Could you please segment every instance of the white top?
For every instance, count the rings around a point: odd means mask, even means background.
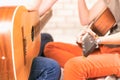
[[[114,16],[117,22],[120,22],[120,0],[104,0],[107,5],[110,9]],[[109,3],[106,1],[111,1]]]
[[[115,18],[116,22],[116,23],[118,27],[114,29],[114,30],[111,34],[115,33],[120,32],[120,0],[104,0],[106,4],[111,11]],[[109,3],[106,1],[111,1]]]

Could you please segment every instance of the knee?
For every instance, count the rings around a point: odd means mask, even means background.
[[[61,73],[61,69],[59,64],[54,60],[49,58],[43,57],[37,57],[35,58],[34,59],[32,65],[32,71],[45,71],[49,72],[49,71],[55,74],[56,72],[56,74],[60,74]]]
[[[49,42],[54,41],[54,40],[51,34],[47,33],[41,33],[41,41],[45,41]]]
[[[45,45],[45,49],[50,49],[54,47],[53,43],[55,42],[49,42]]]
[[[53,35],[51,35],[48,33],[41,33],[41,43],[40,47],[41,45],[40,49],[39,56],[44,56],[44,49],[45,45],[49,42],[53,42],[54,40],[52,36]]]
[[[49,58],[43,57],[36,57],[35,59],[34,57],[33,64],[35,64],[40,66],[53,67],[59,69],[60,67],[58,63],[54,60]]]
[[[75,57],[77,58],[73,58],[66,62],[65,67],[64,65],[64,70],[65,74],[71,74],[71,73],[77,76],[77,75],[80,77],[84,77],[82,76],[86,77],[87,76],[86,72],[86,68],[87,64],[86,66],[84,59],[83,59],[79,57]],[[79,73],[80,74],[78,74],[78,73]]]
[[[77,62],[75,58],[73,58],[69,60],[65,63],[64,70],[67,71],[74,71],[77,67],[78,66]]]
[[[56,72],[59,72],[59,74],[61,70],[60,66],[55,60],[47,58],[48,59],[50,60],[46,62],[46,65],[49,66],[47,67],[52,69]]]
[[[37,78],[37,77],[41,78],[42,76],[43,74],[43,76],[46,75],[55,75],[56,77],[54,78],[59,78],[61,73],[61,70],[59,64],[55,61],[49,58],[41,57],[37,57],[33,59],[33,61],[31,69],[30,78]],[[42,74],[41,75],[41,76],[38,75]]]
[[[51,53],[51,50],[52,52],[54,47],[53,42],[48,42],[45,46],[44,51],[44,55],[47,56]]]
[[[41,69],[44,70],[46,72],[52,74],[50,75],[55,75],[56,77],[55,76],[56,80],[58,79],[56,78],[60,78],[61,73],[61,69],[59,64],[54,60],[49,58],[44,58],[46,59],[42,60],[41,64],[42,63],[41,65],[45,68]]]

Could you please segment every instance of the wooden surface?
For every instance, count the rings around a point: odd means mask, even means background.
[[[52,15],[52,10],[47,11],[43,16],[39,17],[38,13],[35,11],[29,11],[23,6],[11,6],[7,7],[0,7],[0,80],[28,80],[29,75],[30,71],[31,65],[33,58],[37,56],[39,52],[40,46],[40,32],[41,30],[45,25],[51,17]]]
[[[93,24],[92,27],[93,31],[99,35],[99,36],[103,36],[104,35],[115,25],[116,21],[113,15],[109,9],[110,8],[106,8],[103,13],[99,16]]]
[[[50,11],[47,11],[44,15],[40,17],[40,25],[42,29],[45,25],[46,23],[47,25],[47,23],[50,19],[52,16],[52,10],[48,10]]]
[[[35,26],[39,21],[39,17],[36,12],[29,12],[25,7],[21,6],[11,6],[9,7],[0,7],[0,80],[28,80],[28,78],[30,71],[32,60],[32,59],[38,55],[40,47],[40,32],[37,36],[31,35],[32,33],[32,28],[35,28],[39,26]],[[32,38],[33,36],[33,40]]]

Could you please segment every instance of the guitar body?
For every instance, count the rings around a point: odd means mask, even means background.
[[[38,30],[38,26],[35,25],[39,23],[39,17],[37,13],[38,12],[33,11],[29,11],[23,6],[11,6],[7,7],[0,7],[0,80],[28,80],[29,75],[32,62],[33,58],[37,56],[39,52],[40,46],[40,33],[36,33],[35,29],[37,28]]]
[[[110,8],[106,8],[103,12],[103,13],[99,15],[99,16],[92,25],[91,28],[96,34],[97,32],[97,35],[102,36],[103,36],[115,25],[116,21],[113,15],[109,9]]]

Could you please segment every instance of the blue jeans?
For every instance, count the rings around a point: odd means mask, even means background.
[[[60,78],[61,72],[59,64],[55,61],[51,59],[44,57],[37,57],[35,58],[34,58],[31,68],[30,77],[29,75],[29,80],[59,80]]]

